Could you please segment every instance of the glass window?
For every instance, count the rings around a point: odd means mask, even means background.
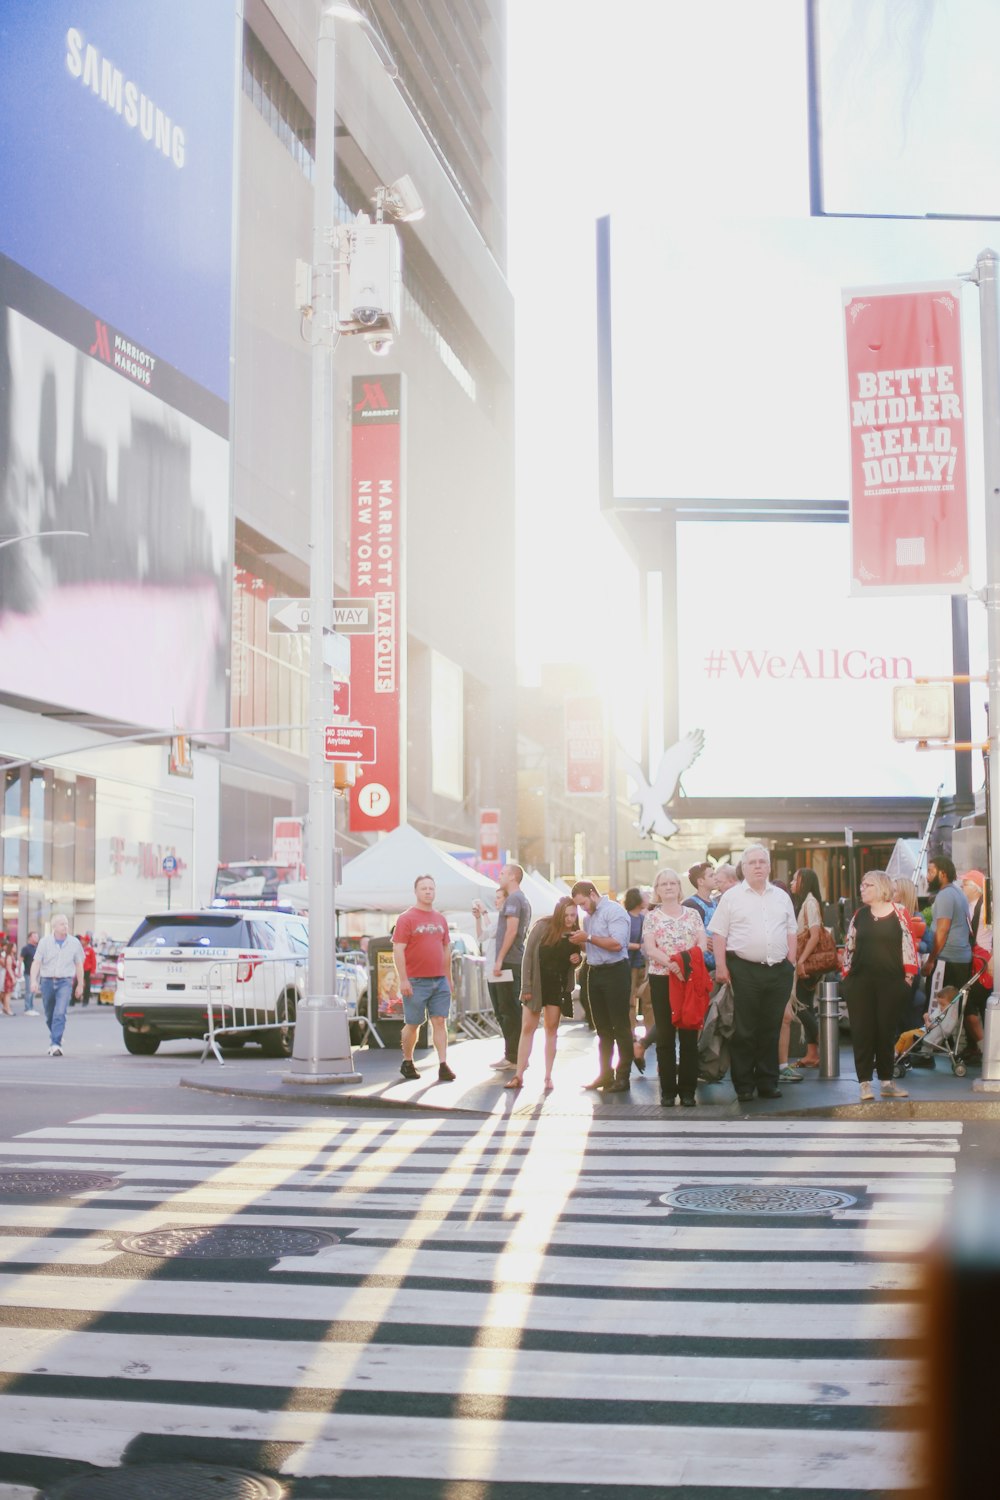
[[[96,877],[96,780],[90,777],[78,776],[76,782],[76,834],[74,868],[75,879],[78,883],[87,885],[94,884]]]
[[[29,793],[29,836],[28,875],[34,877],[45,877],[48,873],[46,866],[51,864],[51,827],[47,814],[50,810],[46,806],[46,773],[41,769],[32,768],[30,772]]]
[[[3,853],[3,873],[15,876],[20,873],[20,853],[24,830],[21,812],[21,770],[8,770],[5,775],[2,833]]]
[[[247,923],[240,917],[221,914],[217,916],[206,915],[194,920],[189,916],[159,916],[145,919],[135,931],[127,946],[174,948],[244,949],[252,946]]]
[[[298,955],[307,956],[309,951],[308,931],[304,923],[290,922],[286,924],[285,930],[292,950]]]
[[[75,866],[76,804],[76,778],[70,773],[55,771],[52,785],[52,878],[54,882],[69,883],[74,880]]]
[[[270,923],[258,919],[248,924],[252,947],[265,950],[274,950],[276,946],[275,931]]]
[[[436,651],[431,651],[431,764],[433,793],[460,801],[464,798],[464,676],[462,667]]]

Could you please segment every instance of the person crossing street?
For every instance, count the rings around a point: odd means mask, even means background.
[[[49,1056],[63,1056],[62,1044],[68,1007],[73,993],[79,999],[83,993],[83,949],[77,938],[70,935],[67,917],[58,914],[52,921],[52,932],[40,939],[31,967],[30,983],[33,993],[40,993],[50,1036]]]

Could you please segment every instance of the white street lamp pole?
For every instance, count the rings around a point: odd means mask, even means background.
[[[988,679],[989,749],[988,763],[990,876],[992,918],[996,932],[996,906],[1000,884],[1000,577],[997,572],[1000,555],[1000,311],[998,305],[998,255],[991,248],[980,252],[972,279],[979,285],[985,470],[986,582],[984,594],[987,616],[989,673]],[[972,1085],[975,1090],[1000,1093],[1000,1013],[996,989],[985,1010],[982,1077]]]
[[[335,33],[338,20],[368,25],[366,18],[346,4],[332,4],[321,10],[317,43],[313,271],[310,547],[310,659],[308,844],[308,890],[310,937],[307,999],[297,1013],[292,1065],[285,1082],[354,1082],[361,1077],[353,1069],[347,1012],[336,992],[334,771],[324,752],[324,729],[332,716],[332,679],[325,653],[333,618],[334,498],[335,461],[334,348],[337,334],[335,311]]]

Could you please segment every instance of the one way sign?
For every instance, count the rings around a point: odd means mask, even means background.
[[[302,598],[273,598],[268,600],[268,633],[307,633],[310,627],[311,611],[311,600]],[[368,598],[337,599],[333,602],[332,623],[334,631],[340,634],[372,634],[374,630],[374,612],[372,599]]]

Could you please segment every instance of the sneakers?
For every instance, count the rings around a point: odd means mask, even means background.
[[[25,1009],[22,1013],[26,1016],[38,1017],[41,1013],[39,1010],[32,1008],[30,1009]]]
[[[874,1102],[874,1092],[872,1084],[869,1080],[860,1083],[860,1088],[859,1092],[860,1102]]]
[[[516,1063],[509,1061],[505,1056],[490,1064],[490,1067],[498,1071],[505,1071],[516,1070]]]
[[[904,1099],[909,1097],[908,1091],[905,1090],[892,1080],[881,1081],[880,1090],[880,1097],[883,1099]]]
[[[48,1048],[48,1056],[53,1057],[60,1057],[64,1055],[61,1046],[54,1044]]]
[[[446,1062],[440,1062],[438,1070],[438,1078],[439,1082],[450,1082],[455,1080],[456,1076],[454,1072]]]
[[[778,1078],[780,1082],[789,1083],[795,1083],[803,1081],[802,1076],[793,1065],[785,1063],[779,1070]]]
[[[419,1074],[412,1060],[404,1059],[400,1067],[400,1073],[403,1078],[410,1081],[419,1079]]]

